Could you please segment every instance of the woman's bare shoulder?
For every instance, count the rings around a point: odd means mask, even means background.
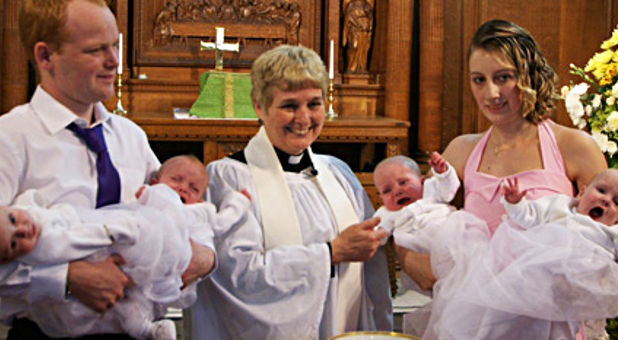
[[[485,133],[480,133],[476,134],[466,134],[458,136],[451,141],[445,149],[444,154],[452,150],[457,153],[464,152],[468,155],[476,145],[478,143]]]
[[[592,177],[598,172],[607,168],[605,157],[596,143],[589,134],[583,131],[551,122],[551,127],[556,139],[557,144],[564,161],[566,168],[568,177],[573,181],[575,181],[581,190],[582,185],[588,184]]]
[[[577,150],[581,150],[598,151],[598,154],[601,154],[599,148],[590,135],[583,131],[575,128],[565,126],[551,121],[550,126],[555,136],[558,145],[562,153],[568,155],[572,154]],[[564,151],[570,151],[565,153]]]
[[[443,157],[454,167],[462,179],[463,170],[470,154],[479,141],[484,136],[485,132],[482,133],[474,134],[466,134],[458,136],[451,141],[443,152]]]

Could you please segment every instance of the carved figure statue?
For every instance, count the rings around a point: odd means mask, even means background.
[[[349,0],[345,6],[344,11],[343,44],[346,48],[347,66],[346,71],[352,73],[363,73],[367,72],[367,66],[368,52],[371,45],[373,24],[373,8],[372,4],[365,0]]]
[[[172,1],[167,1],[165,8],[158,14],[155,20],[154,31],[154,41],[155,45],[167,45],[169,40],[171,36],[171,22],[174,21],[174,17],[176,12],[176,3]]]
[[[165,5],[157,14],[154,21],[153,34],[153,46],[168,46],[172,43],[179,42],[181,46],[187,47],[190,36],[173,30],[174,23],[179,22],[188,24],[213,23],[222,25],[229,22],[241,24],[276,25],[285,25],[285,36],[262,38],[263,44],[267,47],[282,43],[296,45],[299,41],[299,34],[302,18],[301,6],[297,0],[166,0]],[[241,36],[237,38],[244,44],[247,40]]]
[[[284,20],[286,24],[287,30],[287,43],[293,45],[298,44],[298,39],[301,17],[300,7],[298,3],[287,3],[287,14]]]

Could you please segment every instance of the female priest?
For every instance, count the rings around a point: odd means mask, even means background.
[[[214,204],[220,205],[229,190],[247,190],[251,197],[250,215],[225,230],[217,230],[215,242],[220,265],[215,273],[201,283],[198,289],[199,298],[192,310],[193,335],[196,340],[206,336],[215,339],[324,339],[347,331],[362,330],[391,330],[392,316],[386,257],[379,245],[386,234],[383,230],[373,231],[379,220],[372,217],[373,209],[368,197],[352,171],[344,162],[331,156],[314,154],[310,146],[320,134],[325,118],[324,97],[327,85],[327,73],[319,56],[312,50],[299,46],[282,45],[266,52],[255,60],[251,72],[253,105],[262,125],[245,149],[231,156],[209,164],[208,169],[210,180],[209,195]]]

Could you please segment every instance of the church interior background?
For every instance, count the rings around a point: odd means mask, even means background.
[[[241,149],[258,128],[257,120],[229,115],[221,118],[175,119],[174,112],[186,112],[200,95],[200,79],[204,72],[214,70],[217,51],[203,50],[199,46],[216,43],[218,27],[225,27],[224,43],[238,44],[238,51],[223,51],[223,71],[235,74],[248,74],[252,62],[261,52],[280,44],[301,44],[317,51],[329,67],[330,43],[333,40],[333,109],[339,116],[328,120],[314,148],[316,152],[333,154],[348,162],[377,206],[378,198],[372,184],[371,173],[375,164],[386,156],[408,154],[421,163],[427,160],[428,151],[441,151],[458,134],[483,131],[488,125],[477,109],[469,89],[466,59],[467,45],[477,27],[486,20],[497,18],[511,20],[530,31],[536,39],[549,62],[560,76],[560,87],[578,79],[568,74],[569,64],[584,65],[618,24],[618,0],[551,0],[534,2],[514,0],[159,0],[111,0],[108,4],[117,17],[120,31],[123,35],[121,103],[128,116],[146,131],[153,148],[162,161],[175,154],[193,153],[206,163]],[[17,16],[21,0],[0,0],[0,114],[19,104],[27,102],[36,85],[36,74],[27,63],[19,41]],[[562,124],[571,125],[560,101],[554,119]],[[117,95],[105,104],[111,111],[119,104]]]

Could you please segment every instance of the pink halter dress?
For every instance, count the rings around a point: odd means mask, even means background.
[[[549,121],[545,120],[537,124],[538,135],[543,165],[543,169],[529,170],[505,177],[497,177],[487,174],[478,171],[483,154],[489,137],[492,131],[491,127],[483,138],[479,141],[469,156],[464,171],[464,210],[472,213],[487,222],[492,236],[500,223],[505,211],[500,201],[501,195],[500,190],[502,182],[507,178],[518,178],[520,190],[529,190],[526,194],[526,199],[536,199],[543,196],[559,193],[571,196],[575,193],[573,186],[566,174],[564,163]]]

